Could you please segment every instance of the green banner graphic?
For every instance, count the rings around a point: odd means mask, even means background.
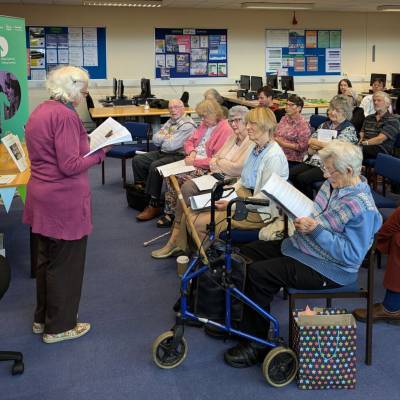
[[[22,142],[24,138],[24,127],[27,120],[29,111],[27,79],[27,63],[26,44],[25,23],[24,19],[14,17],[0,16],[0,138],[4,137],[10,132],[17,134]]]

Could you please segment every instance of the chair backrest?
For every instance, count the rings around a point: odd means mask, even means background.
[[[391,181],[396,183],[400,183],[400,159],[384,153],[378,153],[375,164],[375,170],[376,174],[381,176]]]
[[[313,114],[310,118],[310,126],[315,129],[319,129],[317,128],[323,123],[329,119],[325,116],[317,114]]]
[[[2,298],[4,294],[7,290],[9,286],[10,280],[10,268],[6,258],[0,255],[0,299]]]
[[[131,134],[132,138],[132,140],[139,140],[141,141],[146,140],[148,144],[149,142],[150,129],[150,125],[149,123],[141,122],[134,122],[128,121],[130,122],[125,122],[124,126],[126,127]]]

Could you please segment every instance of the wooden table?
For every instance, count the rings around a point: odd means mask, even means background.
[[[165,109],[151,108],[148,110],[144,110],[144,106],[126,105],[128,106],[122,106],[100,107],[90,108],[89,112],[93,120],[94,119],[102,119],[110,117],[116,118],[135,117],[163,116],[169,116],[169,109]],[[189,107],[185,108],[186,113],[190,114],[195,112],[195,110]]]
[[[5,184],[0,184],[0,188],[17,187],[17,186],[26,185],[28,182],[30,177],[29,160],[28,154],[27,152],[26,145],[22,144],[24,150],[27,157],[28,168],[24,172],[20,172],[2,143],[0,146],[0,175],[16,175],[16,177],[11,183]]]
[[[232,103],[246,106],[250,108],[258,107],[258,100],[247,100],[241,97],[239,98],[233,95],[224,95],[223,97],[225,101]],[[313,102],[306,99],[304,102],[304,109],[314,108],[315,114],[318,114],[320,108],[328,108],[329,105],[329,101],[323,102]],[[286,99],[274,99],[274,103],[279,105],[280,109],[285,107]]]

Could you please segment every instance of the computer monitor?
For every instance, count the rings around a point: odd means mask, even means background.
[[[117,98],[117,79],[115,78],[113,78],[113,95],[112,93],[113,98]]]
[[[293,76],[281,76],[281,89],[286,92],[289,91],[294,91],[294,81]]]
[[[123,99],[124,97],[124,85],[122,80],[118,80],[117,85],[117,99]]]
[[[256,76],[251,76],[250,87],[251,85],[251,91],[256,92],[262,87],[263,87],[263,81],[262,77]]]
[[[392,73],[391,78],[391,82],[392,88],[396,89],[400,89],[400,73]]]
[[[267,75],[266,80],[266,85],[271,87],[273,89],[278,89],[278,76],[275,74],[271,74],[273,75]]]
[[[146,99],[152,97],[151,92],[150,79],[142,78],[141,81],[141,92],[140,97]]]
[[[245,90],[250,90],[250,76],[246,75],[240,75],[240,89]]]
[[[371,72],[370,81],[370,86],[372,86],[373,81],[377,80],[378,79],[382,81],[384,85],[385,88],[386,84],[386,74],[372,73]]]

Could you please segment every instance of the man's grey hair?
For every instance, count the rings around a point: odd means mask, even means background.
[[[62,66],[54,68],[50,71],[47,78],[46,85],[52,99],[61,101],[65,103],[70,102],[80,102],[85,97],[81,90],[87,87],[89,80],[89,76],[87,71],[81,68],[73,66]]]
[[[318,152],[318,153],[323,163],[328,159],[331,159],[333,164],[334,168],[341,173],[347,173],[349,168],[352,170],[352,176],[355,177],[361,174],[362,163],[363,157],[361,148],[348,142],[343,142],[339,140],[334,140]]]
[[[228,118],[229,119],[233,119],[234,117],[238,117],[244,119],[249,110],[247,107],[241,105],[237,105],[229,109]]]
[[[344,115],[345,119],[350,121],[352,119],[353,109],[352,102],[348,96],[340,95],[335,95],[331,100],[328,107]]]
[[[224,100],[220,93],[215,89],[213,88],[209,88],[204,94],[204,99],[206,99],[209,97],[211,97],[221,105],[223,104]]]
[[[391,100],[389,95],[386,93],[382,91],[377,91],[379,92],[374,93],[372,97],[373,99],[377,97],[380,97],[384,99],[386,107],[389,108],[391,104]]]

